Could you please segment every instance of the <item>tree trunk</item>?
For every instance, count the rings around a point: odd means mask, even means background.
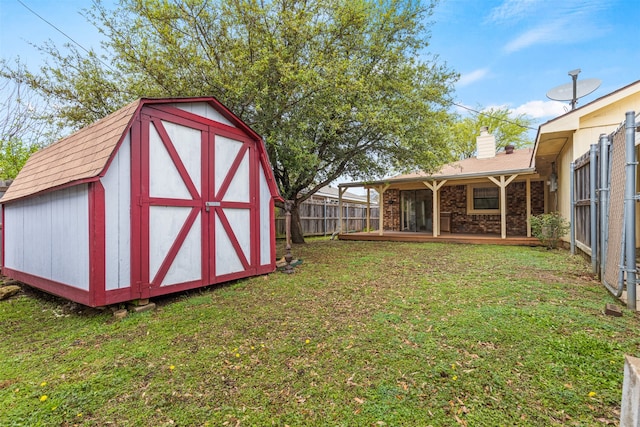
[[[292,243],[305,243],[304,236],[299,213],[298,204],[294,202],[291,209],[291,239]]]

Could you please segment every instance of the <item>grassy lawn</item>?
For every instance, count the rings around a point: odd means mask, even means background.
[[[0,426],[166,426],[319,426],[485,426],[598,425],[618,423],[625,354],[639,355],[639,318],[625,309],[623,318],[603,315],[604,304],[616,301],[590,276],[590,263],[561,251],[548,251],[542,248],[333,241],[321,239],[293,247],[294,255],[304,260],[293,275],[277,273],[156,300],[158,309],[115,320],[109,311],[91,310],[33,291],[0,303]]]

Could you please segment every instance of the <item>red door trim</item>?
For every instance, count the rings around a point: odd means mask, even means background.
[[[201,207],[202,205],[201,200],[180,199],[152,197],[147,199],[143,199],[143,203],[149,204],[153,206],[167,206],[190,207]]]
[[[99,180],[89,184],[88,190],[89,234],[89,294],[92,306],[100,306],[106,304],[105,282],[106,278],[106,240],[105,195],[104,188]]]
[[[261,246],[260,227],[260,208],[260,195],[259,166],[259,150],[254,149],[250,151],[249,166],[249,170],[250,200],[251,204],[250,211],[250,253],[251,258],[250,263],[252,266],[256,267],[260,265],[260,250]]]
[[[143,200],[148,199],[150,187],[150,168],[149,151],[150,147],[149,143],[151,120],[150,116],[142,113],[140,128],[140,198],[136,202],[140,204],[140,215],[139,219],[140,223],[140,264],[139,291],[140,298],[148,298],[150,295],[150,262],[149,258],[150,248],[150,207],[148,203],[144,203]]]
[[[216,251],[215,238],[215,228],[213,219],[215,210],[209,212],[203,213],[203,223],[202,227],[203,239],[203,252],[202,265],[203,273],[202,277],[206,281],[205,285],[217,283],[215,271],[216,271],[216,264],[215,255]],[[213,201],[215,197],[215,187],[213,183],[214,178],[215,152],[215,133],[213,127],[208,127],[207,138],[204,142],[205,137],[203,133],[203,141],[205,149],[203,156],[202,172],[203,194],[203,200],[209,200]]]
[[[194,114],[184,110],[175,107],[164,105],[155,105],[152,107],[148,107],[154,109],[154,115],[163,118],[168,118],[174,121],[178,118],[184,121],[192,121],[196,122],[201,126],[210,126],[215,128],[217,133],[230,137],[247,139],[248,135],[243,129],[236,127],[227,125],[227,124]]]
[[[223,201],[220,202],[220,207],[224,208],[237,209],[250,209],[253,205],[252,203],[248,202]]]

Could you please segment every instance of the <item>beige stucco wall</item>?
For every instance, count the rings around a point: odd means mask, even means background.
[[[577,120],[578,129],[573,133],[573,137],[566,143],[557,157],[556,166],[558,178],[558,189],[557,194],[550,193],[550,209],[553,210],[557,200],[557,209],[566,219],[570,219],[571,210],[570,191],[570,166],[573,161],[590,150],[590,145],[598,143],[601,134],[610,134],[620,127],[625,122],[625,115],[627,111],[640,112],[640,92],[625,97],[582,116]],[[568,241],[568,236],[563,240]]]
[[[591,144],[597,143],[601,134],[609,134],[614,131],[624,123],[626,111],[631,111],[640,112],[640,92],[638,92],[586,115],[581,117],[579,121],[579,129],[575,132],[573,146],[574,156],[573,160],[589,150]]]
[[[566,144],[561,152],[560,152],[556,166],[558,179],[558,188],[556,193],[550,193],[550,204],[551,210],[558,210],[564,218],[569,219],[571,206],[570,199],[570,165],[574,158],[574,153],[571,144]]]

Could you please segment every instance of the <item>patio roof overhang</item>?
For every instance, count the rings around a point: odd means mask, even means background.
[[[536,168],[502,170],[490,172],[483,172],[463,174],[441,175],[419,175],[410,177],[398,178],[390,178],[374,181],[364,181],[338,184],[338,187],[343,188],[357,187],[372,188],[387,185],[414,183],[420,183],[426,181],[460,181],[501,176],[524,175],[537,175]]]

